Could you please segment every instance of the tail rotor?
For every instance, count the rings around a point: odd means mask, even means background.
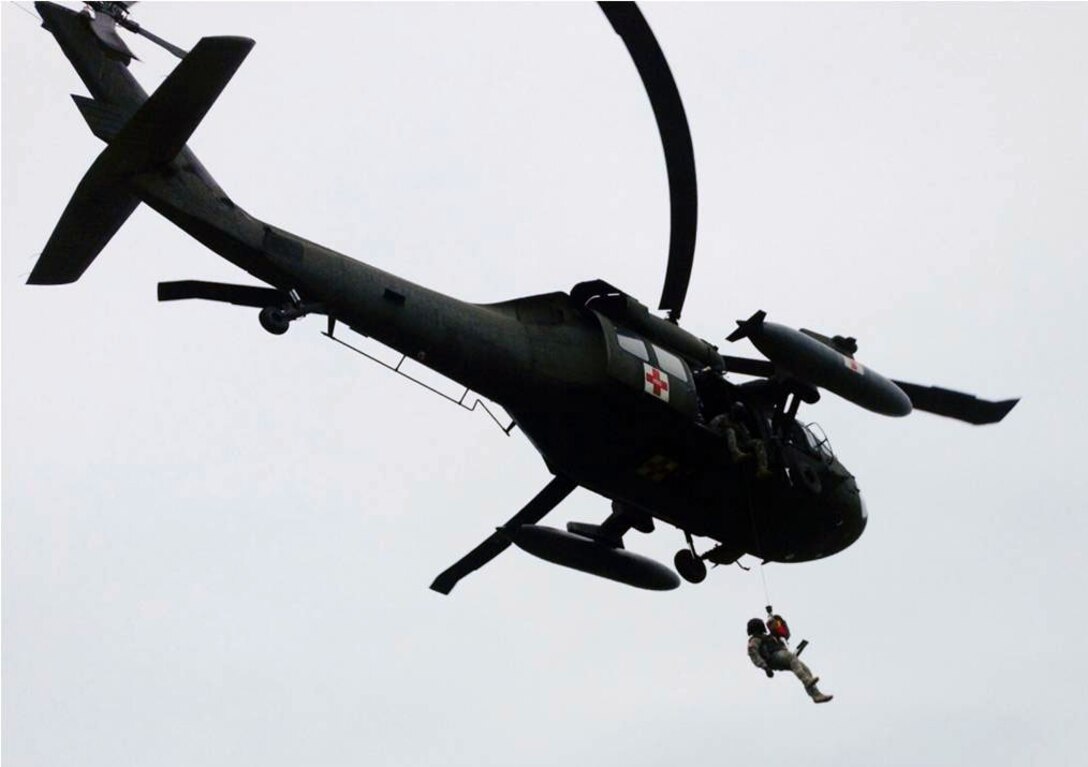
[[[126,65],[133,59],[139,60],[116,31],[117,26],[141,36],[166,50],[181,60],[187,55],[187,51],[150,32],[129,17],[129,10],[136,2],[85,2],[84,4],[94,13],[89,22],[95,35],[110,51],[120,57]]]

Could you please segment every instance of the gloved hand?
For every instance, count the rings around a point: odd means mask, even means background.
[[[769,678],[773,678],[774,676],[774,671],[768,668],[764,668],[767,677]]]

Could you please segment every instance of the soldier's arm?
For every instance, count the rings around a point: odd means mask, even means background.
[[[751,637],[748,642],[748,654],[753,664],[762,669],[769,670],[768,665],[759,652],[760,640],[756,637]]]

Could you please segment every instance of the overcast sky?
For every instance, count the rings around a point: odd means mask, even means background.
[[[759,573],[719,567],[700,585],[651,594],[549,565],[513,549],[442,597],[426,586],[543,487],[549,473],[526,439],[432,396],[320,337],[322,319],[303,320],[278,339],[260,330],[254,310],[195,302],[156,304],[159,279],[249,280],[143,206],[76,285],[30,288],[23,283],[79,179],[101,149],[67,95],[85,91],[52,38],[15,4],[2,4],[3,753],[5,765],[618,765],[787,763],[813,765],[1081,765],[1085,714],[1086,468],[1085,346],[1088,225],[1088,6],[1081,4],[652,5],[644,9],[677,78],[692,129],[700,190],[700,235],[684,326],[717,343],[757,308],[776,321],[859,338],[859,359],[889,376],[1023,401],[1000,426],[975,427],[919,413],[901,421],[873,415],[829,395],[802,415],[821,424],[868,499],[870,527],[853,548],[820,563],[767,566],[767,585],[835,702],[813,707],[794,679],[767,680],[746,658],[744,623],[765,604]],[[560,290],[598,276],[656,304],[669,234],[666,174],[651,110],[625,48],[593,4],[146,5],[136,8],[140,23],[185,48],[207,34],[246,34],[259,43],[189,144],[233,199],[256,216],[417,282],[475,302]],[[134,71],[150,92],[175,63],[168,55],[137,40]],[[608,501],[578,490],[547,521],[603,520]],[[631,549],[669,562],[684,538],[663,524],[653,536],[630,535]]]

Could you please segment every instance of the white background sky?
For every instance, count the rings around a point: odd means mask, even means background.
[[[677,78],[692,128],[701,190],[698,251],[684,325],[719,344],[738,318],[764,308],[775,321],[858,337],[861,360],[892,377],[1024,400],[1002,425],[978,428],[922,414],[895,421],[827,397],[804,415],[821,423],[869,500],[870,528],[854,547],[828,561],[766,568],[773,601],[812,645],[805,655],[836,701],[813,707],[792,678],[765,679],[746,659],[744,625],[765,603],[758,573],[718,568],[703,585],[651,594],[548,565],[512,549],[443,598],[427,584],[533,496],[549,475],[522,434],[506,437],[482,414],[466,414],[322,339],[320,318],[299,323],[282,339],[263,333],[252,310],[194,302],[156,305],[155,282],[168,279],[247,279],[146,208],[140,208],[78,284],[50,289],[23,285],[69,195],[100,149],[67,96],[84,88],[52,39],[15,5],[2,5],[3,28],[3,757],[6,765],[647,765],[697,763],[1078,765],[1083,757],[1085,589],[1085,304],[1088,192],[1088,8],[1083,4],[652,5],[645,10]],[[655,304],[669,231],[665,171],[651,109],[623,45],[594,5],[147,5],[135,17],[152,31],[189,48],[204,34],[245,34],[259,43],[190,144],[227,192],[252,214],[380,267],[470,301],[500,301],[602,277]],[[580,490],[547,519],[599,521],[607,501]],[[151,91],[174,61],[138,40],[136,74]],[[663,526],[629,547],[668,562],[683,537]]]

